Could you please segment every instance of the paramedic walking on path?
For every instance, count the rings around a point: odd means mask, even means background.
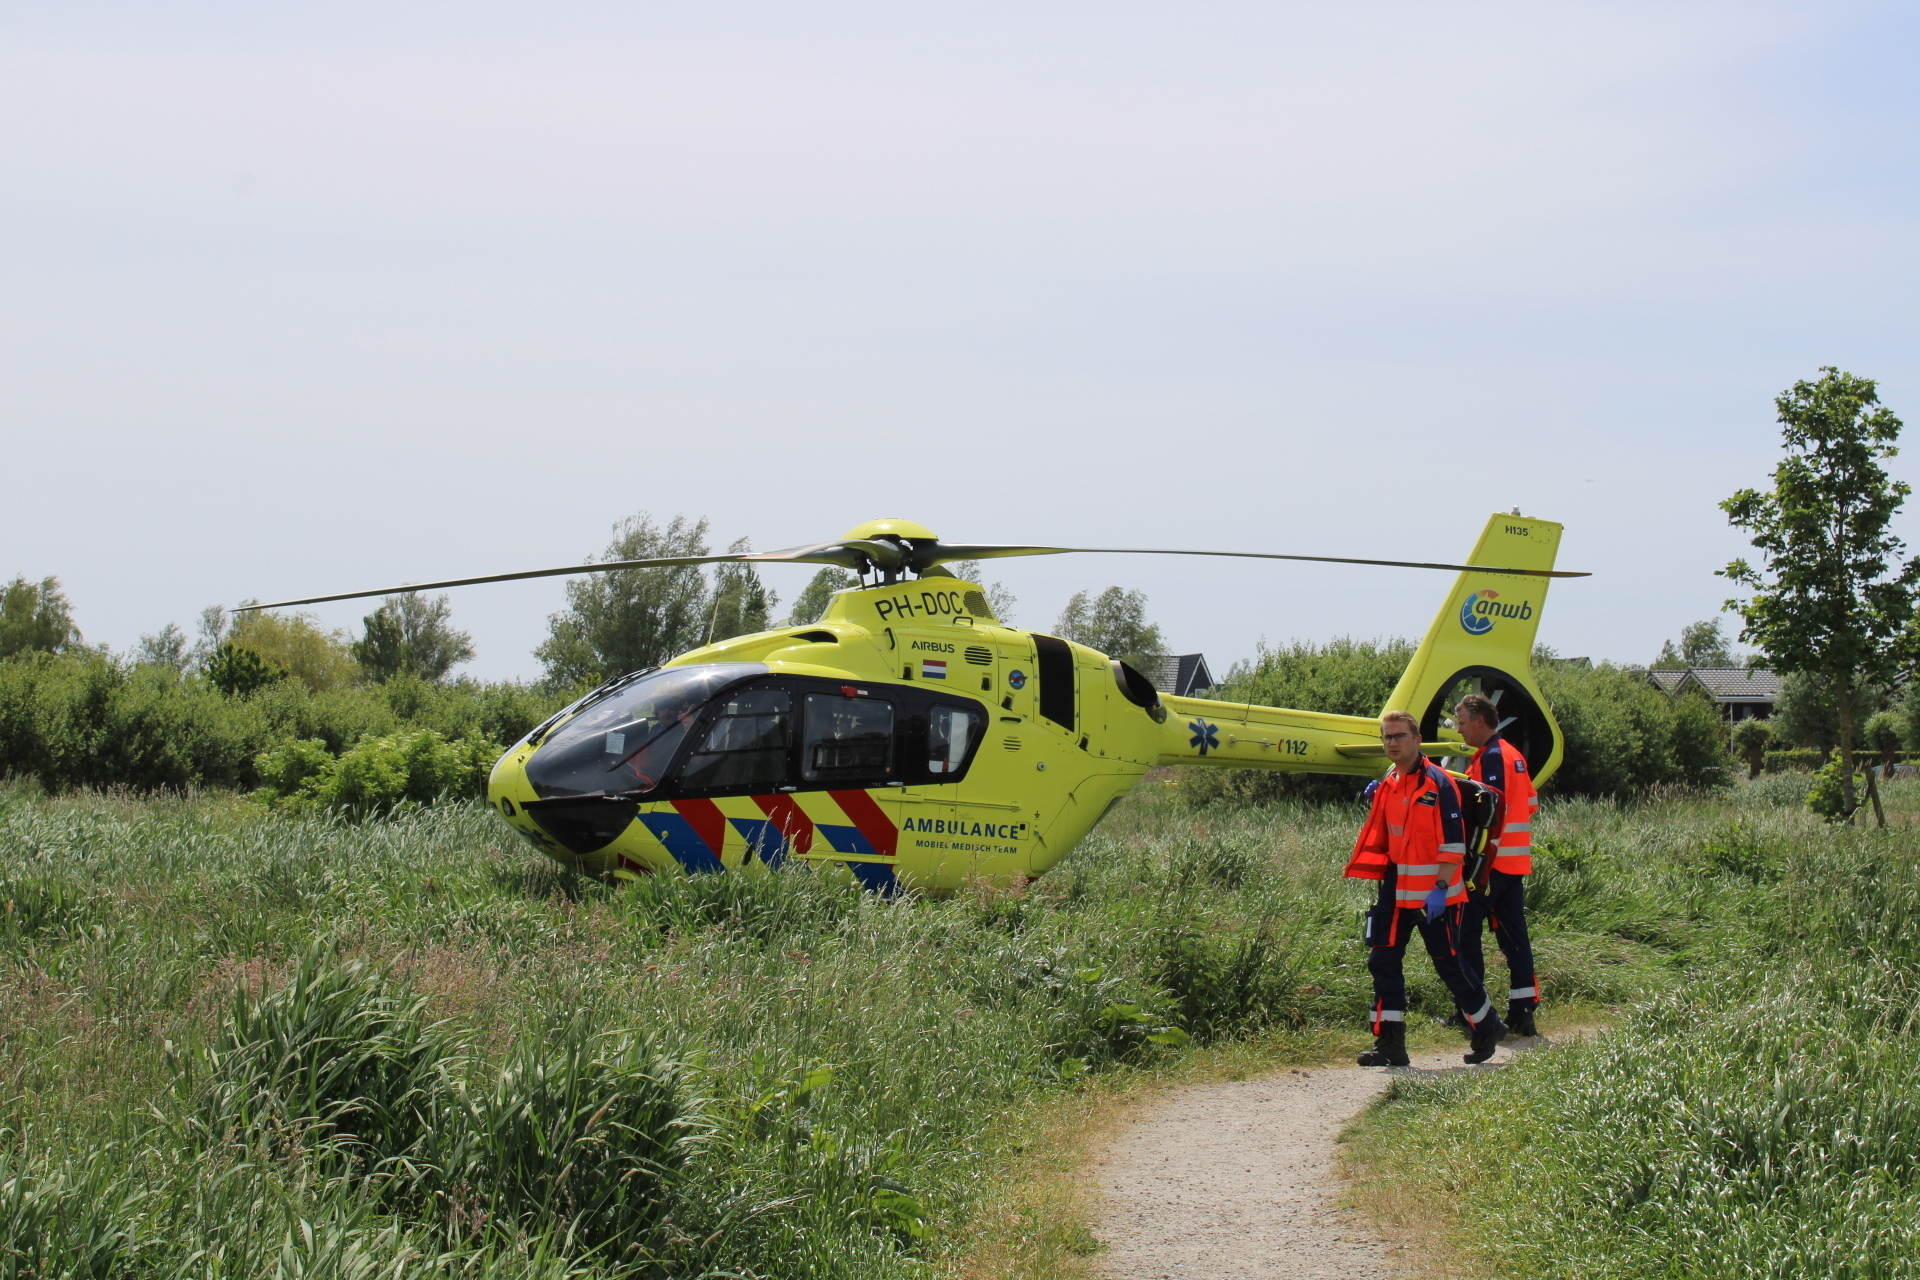
[[[1498,708],[1487,698],[1474,693],[1463,698],[1454,715],[1460,734],[1476,751],[1467,771],[1469,777],[1500,793],[1506,803],[1485,883],[1472,886],[1461,924],[1458,951],[1468,978],[1485,985],[1482,926],[1490,921],[1511,973],[1507,1021],[1514,1035],[1535,1037],[1534,1012],[1539,1002],[1539,990],[1524,912],[1525,878],[1531,871],[1531,822],[1538,805],[1525,758],[1498,735]]]
[[[1378,902],[1366,915],[1366,938],[1375,996],[1373,1015],[1374,1048],[1358,1056],[1361,1066],[1407,1066],[1405,1026],[1407,999],[1403,965],[1410,936],[1418,930],[1438,975],[1470,1022],[1472,1040],[1466,1063],[1480,1063],[1491,1057],[1507,1030],[1478,980],[1464,972],[1457,955],[1457,934],[1467,893],[1461,870],[1465,852],[1465,830],[1458,791],[1450,776],[1422,756],[1418,723],[1406,711],[1388,711],[1382,715],[1382,741],[1393,768],[1372,790],[1371,805],[1345,876],[1380,881]]]

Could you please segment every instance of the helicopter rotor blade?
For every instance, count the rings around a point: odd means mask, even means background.
[[[623,570],[743,562],[792,562],[836,565],[863,572],[870,562],[896,569],[905,563],[905,551],[894,543],[878,540],[853,540],[840,542],[806,545],[782,550],[687,557],[665,557],[603,562],[519,572],[462,578],[240,606],[233,611],[244,612],[490,583]]]
[[[880,539],[852,539],[832,543],[812,544],[780,550],[741,554],[738,559],[751,562],[801,562],[834,564],[857,571],[864,571],[869,564],[888,569],[898,569],[909,563],[906,551],[896,543]]]
[[[959,561],[1019,556],[1060,554],[1076,550],[1071,548],[1016,544],[965,544],[938,542],[917,545],[911,558],[912,565],[918,570],[937,564]]]
[[[460,586],[630,569],[694,565],[740,561],[749,558],[741,553],[698,557],[674,557],[602,562],[555,568],[409,584],[386,588],[238,606],[233,612],[243,612],[415,592]]]
[[[452,579],[238,606],[237,613],[491,583],[624,570],[729,563],[814,563],[838,566],[863,573],[870,569],[922,571],[942,563],[1037,555],[1072,554],[1143,554],[1226,557],[1474,572],[1546,578],[1572,578],[1592,576],[1586,572],[1272,553],[1144,548],[1089,548],[1012,544],[917,543],[910,549],[890,539],[850,539],[763,552],[608,561],[544,569]]]
[[[1072,553],[1184,555],[1263,559],[1459,571],[1548,578],[1570,578],[1592,576],[1589,572],[1511,568],[1490,566],[1271,553],[1161,549],[1050,547],[1006,544],[954,544],[940,543],[924,563],[929,565],[943,562],[1016,556]]]

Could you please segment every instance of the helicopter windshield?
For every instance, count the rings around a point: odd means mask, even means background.
[[[630,795],[653,790],[660,783],[694,720],[710,697],[724,685],[769,671],[764,665],[751,663],[721,663],[665,668],[605,694],[555,730],[525,766],[528,780],[543,798],[590,795]]]

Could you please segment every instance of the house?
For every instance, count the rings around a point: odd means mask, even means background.
[[[1733,721],[1772,715],[1780,693],[1780,678],[1773,670],[1764,668],[1716,667],[1673,670],[1652,670],[1645,673],[1649,683],[1670,695],[1677,695],[1690,689],[1704,693],[1719,707],[1724,718]]]
[[[1152,675],[1155,689],[1178,696],[1199,696],[1216,683],[1207,666],[1204,655],[1196,653],[1183,655],[1171,655],[1163,658]]]

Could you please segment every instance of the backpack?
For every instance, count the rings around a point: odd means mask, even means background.
[[[1463,877],[1472,888],[1483,890],[1497,840],[1495,833],[1501,829],[1505,799],[1499,791],[1474,780],[1456,774],[1452,776],[1459,793],[1465,834],[1466,855],[1463,862]]]

